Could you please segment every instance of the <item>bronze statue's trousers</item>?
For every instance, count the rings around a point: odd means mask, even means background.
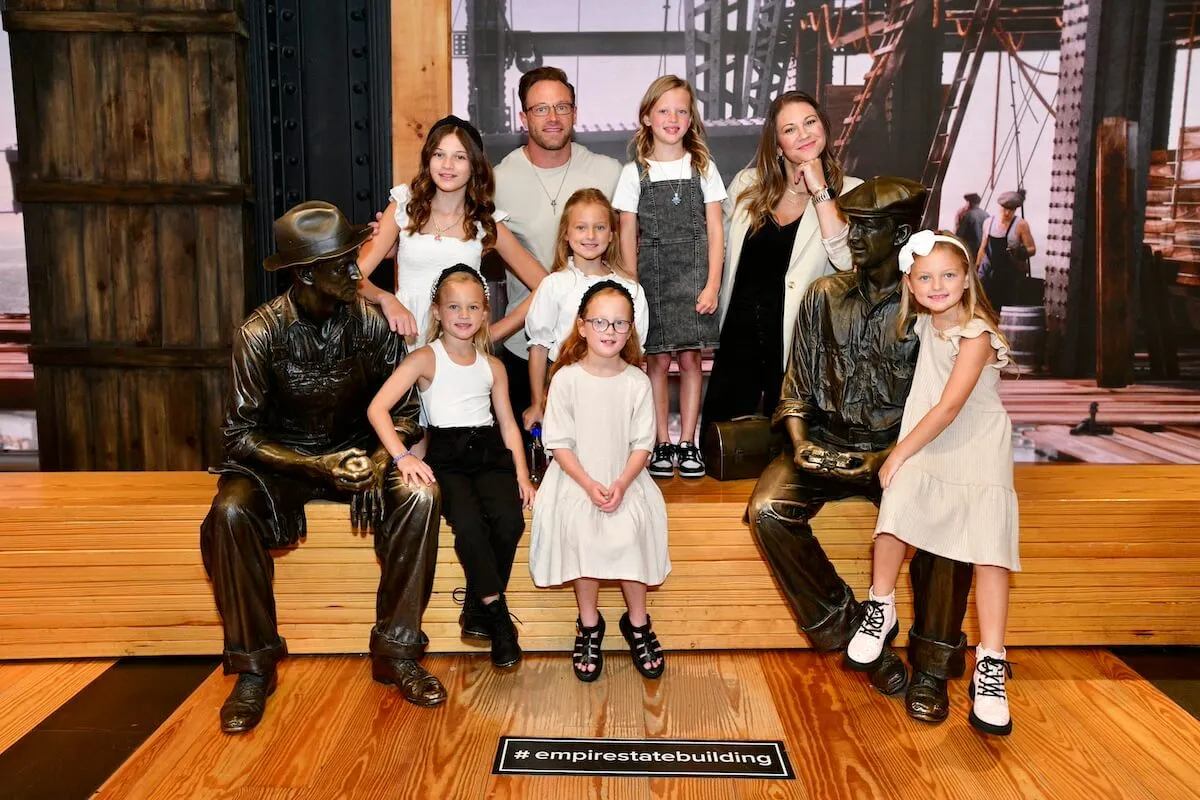
[[[824,650],[843,650],[861,622],[863,612],[852,590],[838,574],[813,532],[809,521],[828,502],[862,496],[879,503],[879,486],[847,482],[799,470],[794,464],[790,449],[779,456],[764,470],[750,498],[747,515],[752,532],[801,625],[816,648]],[[915,669],[943,679],[960,676],[965,668],[965,636],[961,630],[974,567],[918,550],[909,564],[914,595],[915,617],[910,635],[909,659]]]
[[[267,546],[268,499],[251,479],[237,475],[223,475],[211,509],[201,527],[201,551],[224,627],[224,672],[266,674],[286,653],[286,644],[278,634],[275,601],[272,586],[274,563]],[[425,488],[409,489],[391,472],[385,489],[383,519],[374,533],[374,549],[382,570],[377,594],[376,621],[370,636],[370,652],[373,658],[417,659],[422,656],[428,641],[420,629],[421,618],[432,594],[440,519],[440,497],[436,484]],[[288,496],[288,501],[305,502],[312,499],[348,500],[348,495],[315,484],[309,497]]]

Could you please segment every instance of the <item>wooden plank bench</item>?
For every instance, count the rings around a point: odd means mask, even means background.
[[[215,478],[205,473],[0,473],[0,659],[216,653],[221,649],[221,631],[198,550],[198,528],[213,495]],[[1014,645],[1199,644],[1200,526],[1196,519],[1200,466],[1018,465],[1016,482],[1021,499],[1023,572],[1014,575],[1009,640]],[[794,648],[807,646],[741,518],[753,482],[675,481],[663,483],[669,506],[672,575],[649,599],[657,633],[668,649]],[[346,506],[321,502],[308,505],[310,536],[300,547],[277,553],[276,591],[281,629],[293,653],[363,652],[372,621],[378,570],[369,541],[350,532]],[[519,551],[509,595],[527,650],[566,651],[573,637],[574,603],[570,589],[538,590],[527,575],[527,540]],[[876,512],[866,500],[828,504],[814,526],[835,564],[861,597],[869,584],[870,534]],[[452,591],[464,583],[447,527],[442,529],[434,594],[423,624],[435,653],[472,650],[459,639]],[[622,608],[618,590],[605,588],[600,596],[605,614],[614,624]],[[906,574],[898,591],[903,621],[912,621]],[[966,626],[973,641],[976,629],[973,610]],[[613,634],[604,644],[621,648],[621,637]]]

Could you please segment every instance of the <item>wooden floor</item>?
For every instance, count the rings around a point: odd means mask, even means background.
[[[293,658],[282,664],[280,685],[261,728],[242,738],[224,737],[216,732],[217,710],[233,681],[216,671],[100,789],[98,798],[228,798],[266,800],[301,798],[806,798],[1087,798],[1196,798],[1200,780],[1200,724],[1105,650],[1010,650],[1017,667],[1011,687],[1016,732],[1007,739],[983,737],[969,728],[965,679],[952,683],[953,714],[938,728],[914,724],[904,716],[902,700],[876,695],[859,677],[840,668],[837,657],[794,651],[671,653],[667,675],[659,682],[642,681],[627,660],[613,654],[600,681],[586,686],[570,676],[566,656],[533,656],[511,673],[492,670],[485,658],[460,655],[430,658],[427,665],[447,682],[451,700],[440,709],[422,710],[403,702],[393,691],[369,681],[365,660],[354,657]],[[797,776],[796,781],[493,776],[490,767],[500,735],[648,738],[733,738],[784,741]]]
[[[114,663],[111,659],[77,661],[50,661],[0,662],[0,753],[27,733]]]
[[[1098,419],[1109,424],[1129,426],[1150,424],[1195,426],[1200,424],[1200,387],[1193,383],[1157,384],[1138,384],[1118,389],[1099,388],[1094,380],[1043,378],[1023,376],[1018,379],[1006,379],[1001,382],[1000,393],[1004,406],[1015,424],[1074,425],[1088,416],[1090,402],[1099,402]]]

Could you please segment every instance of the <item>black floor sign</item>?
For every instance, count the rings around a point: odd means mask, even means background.
[[[493,768],[494,774],[601,775],[652,777],[718,777],[792,780],[795,776],[782,741],[675,740],[550,738],[505,736],[500,739]]]

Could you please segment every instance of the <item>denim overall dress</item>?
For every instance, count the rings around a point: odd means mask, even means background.
[[[647,170],[641,170],[638,215],[640,239],[638,255],[638,280],[644,289],[649,309],[649,334],[642,348],[648,354],[694,349],[715,349],[719,343],[719,322],[717,314],[698,314],[695,309],[698,298],[708,279],[708,249],[706,215],[700,176],[693,168],[690,180],[682,182],[672,180],[650,181]]]

